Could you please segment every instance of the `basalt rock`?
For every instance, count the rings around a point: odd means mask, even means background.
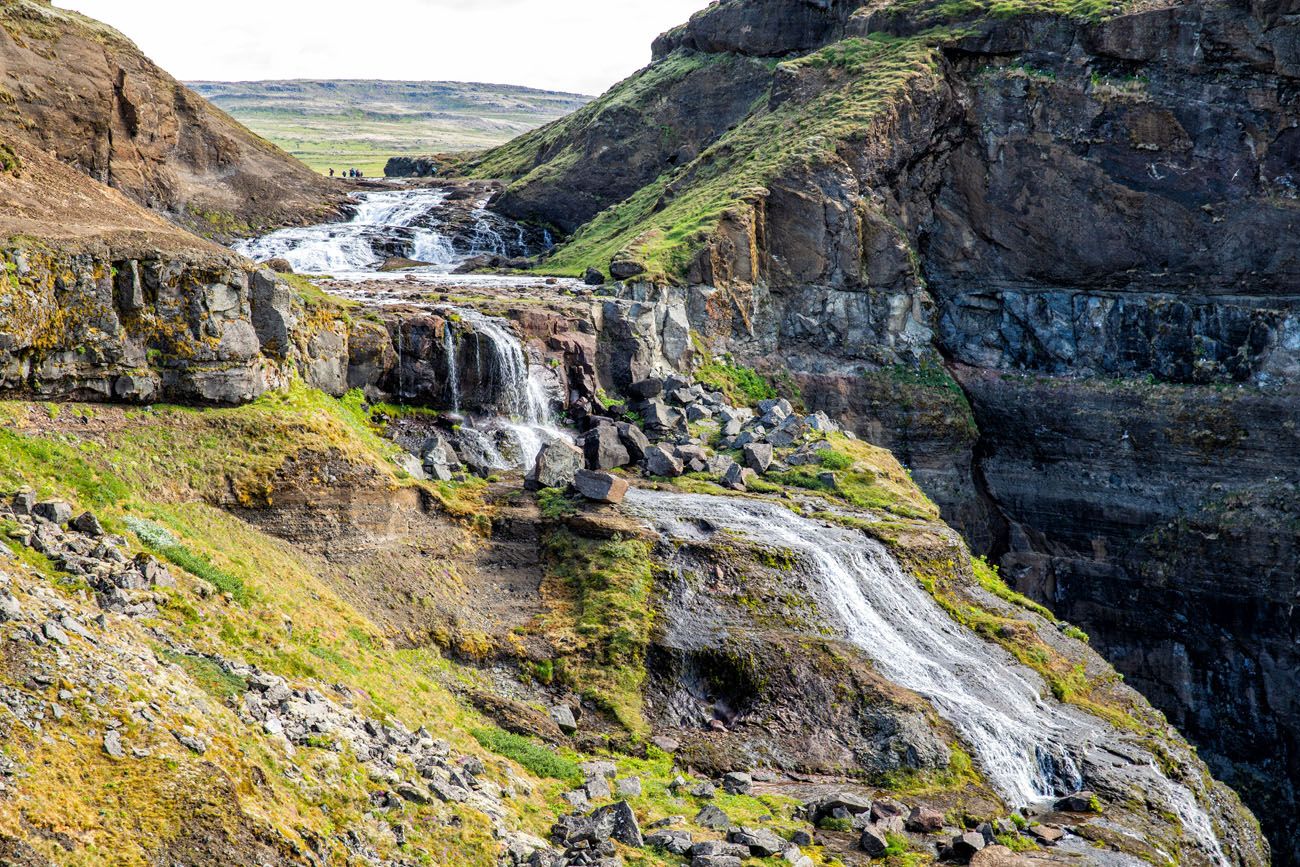
[[[1300,308],[1291,289],[1300,270],[1296,217],[1300,60],[1294,4],[1192,2],[1081,21],[1046,9],[1037,14],[964,12],[947,5],[759,0],[716,4],[656,42],[656,62],[623,87],[638,90],[636,120],[621,120],[622,88],[557,129],[520,164],[505,199],[558,226],[582,221],[582,210],[549,203],[570,187],[607,189],[586,211],[614,208],[595,236],[627,218],[615,261],[638,260],[649,268],[608,301],[602,344],[620,385],[674,367],[661,325],[677,309],[708,350],[799,382],[805,403],[893,450],[976,549],[998,558],[1013,583],[1082,625],[1117,666],[1197,741],[1214,770],[1246,793],[1279,843],[1280,862],[1300,863],[1291,824],[1300,780],[1294,745],[1296,677],[1292,601],[1300,581],[1292,553],[1300,461],[1289,432],[1300,382]],[[673,129],[680,95],[706,92],[728,76],[743,90],[754,86],[750,61],[782,57],[763,84],[769,95],[738,114],[722,110],[733,132],[676,168],[659,148],[659,123]],[[747,164],[733,149],[803,125],[819,157]],[[888,91],[863,123],[834,114],[834,105],[856,105],[853,86],[876,75]],[[883,33],[917,62],[906,68],[847,56]],[[728,204],[698,233],[686,206],[735,177]],[[608,168],[571,157],[594,152],[617,139],[619,160],[653,153],[609,185]]]

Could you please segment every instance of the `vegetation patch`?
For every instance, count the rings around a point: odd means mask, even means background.
[[[0,141],[0,173],[5,173],[17,176],[21,175],[22,163],[20,158],[11,146],[7,142]]]
[[[567,651],[554,675],[582,691],[630,731],[641,735],[648,730],[642,714],[641,692],[645,676],[644,659],[654,618],[650,602],[654,578],[650,546],[644,541],[617,538],[605,541],[582,538],[565,529],[552,530],[544,537],[548,600],[553,607],[544,627],[553,642]]]
[[[525,737],[496,728],[476,728],[472,733],[474,738],[486,749],[515,761],[536,776],[561,780],[572,785],[580,785],[583,780],[583,774],[577,764],[571,760],[560,756],[551,749],[544,747]]]
[[[722,393],[732,406],[752,406],[763,400],[778,398],[778,392],[771,382],[751,368],[734,364],[729,357],[724,360],[713,360],[699,366],[694,372],[695,380],[710,390]]]

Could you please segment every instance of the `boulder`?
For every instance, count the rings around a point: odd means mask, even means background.
[[[874,858],[884,856],[888,846],[888,841],[883,830],[874,825],[870,825],[863,829],[859,842],[860,848],[870,856]]]
[[[72,507],[65,502],[52,500],[39,502],[33,507],[32,512],[35,516],[42,518],[52,523],[60,525],[66,524],[72,517]]]
[[[610,828],[609,838],[634,848],[641,848],[645,846],[638,822],[633,811],[625,801],[621,801],[612,805],[602,808],[594,813],[593,817],[603,824],[608,824]]]
[[[963,862],[967,862],[987,845],[983,835],[977,832],[971,831],[955,836],[952,841],[951,846],[952,853],[955,858]]]
[[[695,819],[695,824],[715,830],[727,830],[732,823],[729,817],[719,808],[712,804],[708,804],[700,810]]]
[[[641,778],[633,776],[624,778],[617,781],[616,787],[618,795],[625,798],[634,798],[639,797],[644,793]]]
[[[757,479],[757,475],[752,469],[733,463],[727,470],[722,479],[722,485],[729,489],[739,491],[747,490],[750,484]]]
[[[11,500],[11,508],[15,515],[22,516],[27,516],[33,513],[36,503],[36,498],[34,493],[30,491],[20,491],[13,496]]]
[[[574,477],[574,485],[580,494],[592,501],[609,504],[617,504],[623,501],[630,487],[627,481],[610,473],[601,471],[579,470]]]
[[[1095,813],[1094,805],[1100,803],[1094,792],[1084,790],[1062,798],[1055,803],[1054,808],[1059,811],[1082,813]]]
[[[886,819],[905,816],[908,812],[907,808],[902,804],[891,799],[886,798],[874,801],[871,807],[870,814],[873,821],[880,821]]]
[[[526,480],[528,487],[535,489],[552,488],[566,489],[574,483],[577,473],[583,469],[584,453],[568,442],[556,439],[544,444],[539,452],[535,463]]]
[[[679,411],[670,407],[663,401],[657,398],[653,398],[645,401],[638,405],[636,409],[643,419],[646,429],[654,433],[661,434],[679,427],[682,421],[683,417]]]
[[[673,450],[661,443],[650,448],[645,459],[647,472],[653,476],[670,477],[676,477],[682,475],[685,469],[684,462],[674,454]]]
[[[744,860],[740,857],[728,855],[700,855],[693,857],[690,863],[692,867],[743,867]]]
[[[566,705],[558,705],[551,708],[549,712],[550,717],[564,734],[572,734],[577,731],[578,725],[571,708]]]
[[[584,284],[590,286],[599,286],[605,284],[605,277],[603,273],[594,267],[589,267],[584,274]]]
[[[694,858],[703,857],[725,857],[746,858],[750,856],[750,851],[747,846],[725,841],[703,841],[692,846],[688,853]]]
[[[69,526],[82,533],[95,537],[101,537],[104,533],[103,528],[95,515],[89,512],[84,512],[71,521]]]
[[[1042,844],[1049,845],[1054,845],[1064,838],[1064,831],[1058,827],[1036,824],[1029,827],[1029,834],[1033,839]]]
[[[583,448],[587,470],[608,470],[626,466],[632,461],[628,450],[622,443],[618,430],[612,424],[602,424],[589,431],[583,438]]]
[[[734,771],[725,774],[722,780],[722,787],[728,794],[737,795],[747,795],[752,791],[753,779],[749,773],[745,772]]]
[[[628,390],[629,395],[640,400],[648,400],[657,397],[664,392],[664,379],[656,377],[650,377],[633,383]]]
[[[767,472],[773,462],[774,450],[772,445],[764,443],[751,443],[742,448],[744,461],[747,467],[760,474]]]
[[[658,830],[646,836],[645,841],[647,846],[663,850],[673,855],[684,856],[688,853],[693,844],[692,836],[689,831],[677,830]]]
[[[651,446],[650,442],[643,431],[637,426],[628,422],[618,422],[615,426],[621,442],[628,452],[632,463],[639,463],[644,460]]]
[[[912,810],[906,821],[906,830],[918,833],[934,833],[940,831],[944,825],[944,815],[936,809],[927,805],[919,805]]]
[[[771,830],[762,828],[742,827],[728,833],[728,841],[746,847],[753,857],[763,858],[770,857],[783,853],[788,845],[786,841]]]
[[[634,260],[626,259],[619,259],[611,262],[609,268],[609,272],[612,278],[620,281],[629,279],[645,273],[646,269],[644,265]]]
[[[393,462],[400,470],[413,479],[421,481],[426,480],[428,476],[421,461],[413,455],[404,452],[396,455],[392,458]]]

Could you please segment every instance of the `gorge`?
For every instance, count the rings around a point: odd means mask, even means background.
[[[1074,864],[1258,865],[1296,862],[1293,450],[1295,139],[1300,10],[1276,3],[1143,5],[722,0],[656,41],[653,64],[571,115],[454,166],[464,177],[330,185],[205,107],[105,26],[34,0],[0,6],[0,103],[0,262],[0,863],[643,865]],[[101,124],[58,104],[37,81],[63,58],[102,50],[111,68],[80,64],[75,75],[118,85]]]

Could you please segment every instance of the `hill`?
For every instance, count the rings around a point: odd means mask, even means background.
[[[0,138],[22,138],[92,178],[117,189],[141,205],[205,236],[226,238],[288,223],[320,219],[332,210],[335,189],[292,157],[256,136],[191,92],[142,54],[126,37],[100,22],[37,0],[6,0],[0,4]]]
[[[394,156],[477,150],[497,146],[525,132],[569,114],[586,104],[590,97],[505,85],[452,82],[335,80],[290,80],[243,82],[192,81],[189,87],[264,137],[282,147],[318,171],[356,167],[369,176],[379,176],[387,159]]]

